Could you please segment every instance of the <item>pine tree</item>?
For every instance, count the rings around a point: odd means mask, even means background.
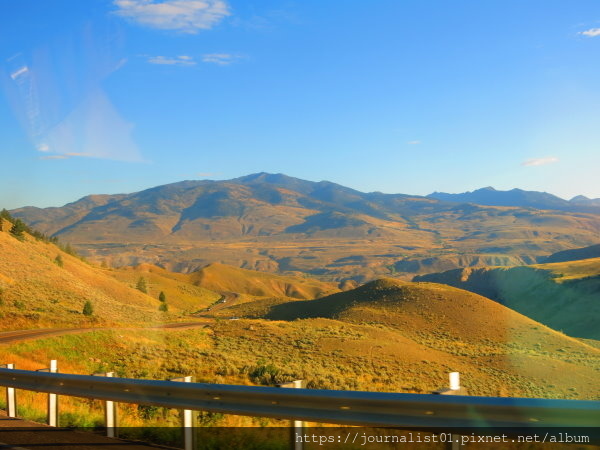
[[[93,314],[93,306],[91,302],[92,301],[87,300],[86,303],[85,303],[82,311],[83,315],[88,316],[92,316]]]
[[[14,222],[14,220],[11,215],[6,209],[2,209],[2,211],[0,211],[0,218],[2,218],[10,222]]]
[[[20,240],[24,240],[24,233],[27,229],[27,227],[24,222],[23,223],[20,219],[16,219],[13,225],[10,230],[10,233],[16,238]]]
[[[136,286],[137,287],[135,288],[144,293],[147,293],[148,291],[147,284],[146,280],[142,277],[140,277],[137,282]]]
[[[162,291],[161,291],[158,298],[160,302],[166,302],[166,296],[164,292]]]

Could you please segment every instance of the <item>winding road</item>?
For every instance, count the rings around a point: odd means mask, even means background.
[[[84,328],[38,329],[20,330],[0,332],[0,344],[8,344],[27,340],[87,332],[91,331],[108,330],[131,330],[140,328],[118,327],[101,327],[93,328]],[[169,323],[158,326],[143,328],[148,330],[173,329],[188,329],[209,326],[213,321],[208,319],[191,322],[179,322]]]

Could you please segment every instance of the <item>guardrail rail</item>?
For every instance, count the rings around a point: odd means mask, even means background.
[[[114,402],[158,406],[183,410],[198,410],[239,415],[265,417],[322,423],[415,429],[426,429],[433,432],[444,432],[450,429],[457,433],[477,427],[501,428],[554,427],[597,427],[600,423],[600,401],[592,401],[421,394],[323,390],[311,389],[281,389],[273,387],[229,385],[106,377],[20,370],[0,367],[0,385],[10,389],[18,389]]]

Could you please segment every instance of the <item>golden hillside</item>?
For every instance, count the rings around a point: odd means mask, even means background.
[[[148,295],[158,300],[161,291],[165,294],[169,308],[174,307],[185,312],[194,312],[203,309],[219,300],[221,296],[220,294],[194,284],[190,278],[190,275],[171,272],[159,267],[149,264],[143,264],[133,267],[127,267],[119,269],[104,269],[105,274],[125,283],[134,289],[141,277],[146,281]]]
[[[333,293],[339,290],[336,283],[328,283],[308,278],[278,275],[238,268],[223,264],[213,263],[189,275],[189,282],[213,291],[241,293],[256,296],[290,297],[301,299],[312,299]]]
[[[203,329],[180,331],[146,330],[126,333],[127,340],[120,339],[121,331],[60,337],[11,347],[10,351],[25,359],[44,348],[44,359],[62,355],[78,341],[83,351],[68,353],[69,364],[82,371],[115,370],[123,376],[166,378],[183,374],[195,375],[199,381],[240,384],[273,384],[294,379],[306,379],[310,388],[346,389],[400,392],[428,392],[446,386],[448,371],[460,371],[464,385],[471,395],[598,399],[597,372],[600,367],[600,350],[578,340],[563,335],[481,296],[454,288],[428,283],[407,283],[384,278],[353,290],[310,301],[298,300],[270,307],[269,319],[218,320]],[[251,302],[226,309],[240,315],[244,308],[252,308]],[[88,345],[98,341],[106,345]]]
[[[26,234],[23,241],[18,240],[8,233],[6,226],[4,232],[0,232],[0,313],[3,318],[0,325],[1,329],[13,329],[43,327],[85,326],[116,323],[125,324],[137,324],[163,320],[165,315],[158,312],[158,301],[114,279],[99,269],[83,261],[60,250],[56,245],[37,240]],[[93,304],[94,316],[87,317],[82,314],[83,306],[88,300]]]

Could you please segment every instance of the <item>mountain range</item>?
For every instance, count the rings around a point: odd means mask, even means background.
[[[327,181],[313,182],[278,174],[259,173],[224,181],[186,181],[155,187],[131,194],[92,195],[58,208],[24,207],[10,212],[35,228],[72,244],[89,259],[115,266],[149,263],[180,272],[192,272],[210,263],[218,262],[249,269],[276,272],[302,272],[337,281],[350,278],[362,282],[383,275],[405,276],[477,265],[510,265],[534,263],[555,252],[596,244],[600,235],[600,207],[573,199],[568,202],[549,194],[516,190],[503,192],[488,188],[465,194],[432,194],[426,197],[401,194],[365,193]]]
[[[460,203],[470,203],[493,206],[507,206],[576,212],[583,212],[600,213],[600,199],[590,199],[581,195],[575,197],[570,200],[566,200],[546,192],[528,191],[517,189],[506,191],[497,190],[492,187],[486,187],[474,191],[456,194],[437,192],[428,195],[427,197],[447,202]]]

